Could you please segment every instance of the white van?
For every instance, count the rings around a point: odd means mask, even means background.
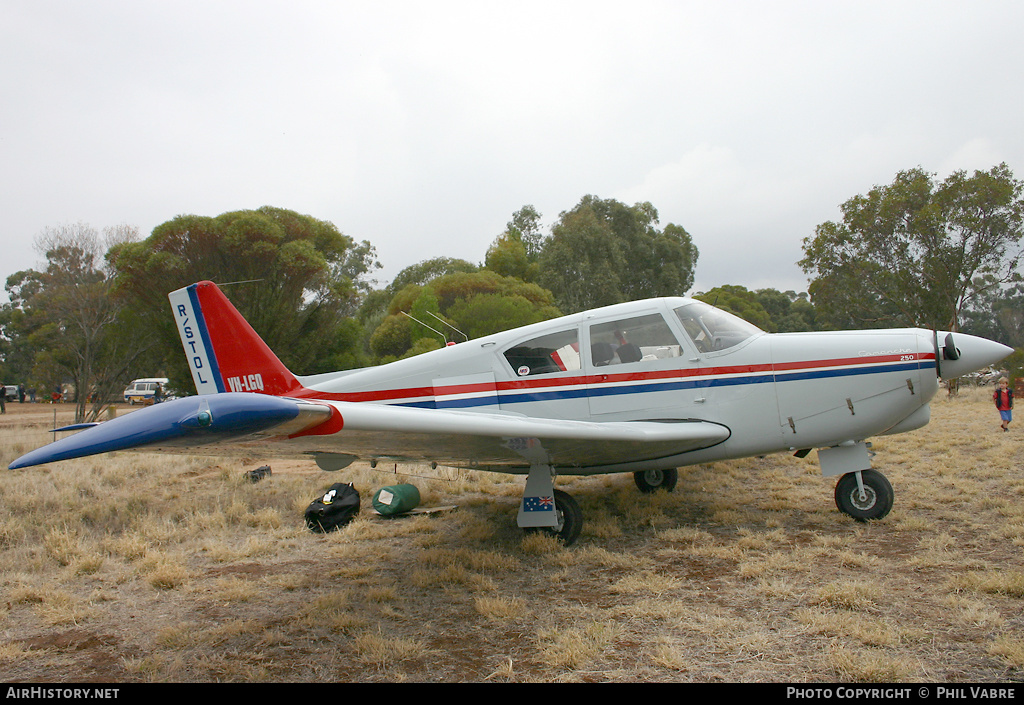
[[[162,394],[162,398],[166,398],[167,390],[168,378],[141,378],[133,381],[124,391],[124,402],[132,405],[139,404],[145,405],[154,403],[154,398],[157,385],[161,386]]]

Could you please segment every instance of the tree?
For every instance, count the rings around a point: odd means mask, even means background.
[[[652,204],[645,202],[629,206],[614,200],[585,196],[574,209],[561,213],[550,237],[545,241],[539,259],[541,273],[537,282],[554,293],[557,306],[567,312],[655,296],[682,295],[692,286],[698,252],[686,230],[671,223],[662,230],[657,230],[658,214]]]
[[[531,205],[526,205],[512,215],[512,220],[507,223],[506,231],[510,236],[523,244],[527,259],[531,262],[535,262],[539,256],[543,246],[544,237],[540,229],[541,214]]]
[[[113,294],[111,274],[102,257],[109,242],[127,243],[137,238],[137,230],[127,226],[106,229],[106,243],[92,227],[80,223],[45,229],[35,243],[48,262],[44,271],[26,270],[9,276],[6,287],[11,303],[4,317],[34,350],[31,375],[43,389],[52,389],[71,381],[76,405],[76,421],[94,420],[108,400],[120,390],[137,360],[151,344],[143,331],[134,326],[123,300]]]
[[[977,298],[964,312],[962,330],[968,333],[991,339],[1015,347],[1024,347],[1024,283],[1017,283],[997,288],[980,286],[984,293]]]
[[[759,299],[758,295],[739,285],[724,285],[712,289],[705,293],[693,297],[736,315],[766,331],[771,331],[773,327],[772,320]]]
[[[370,336],[370,349],[377,360],[382,361],[405,357],[439,347],[451,340],[459,341],[463,339],[453,328],[471,339],[559,316],[560,312],[554,307],[551,293],[533,284],[485,270],[477,272],[453,272],[429,281],[425,285],[410,284],[397,293],[389,303],[387,316],[382,319]]]
[[[527,253],[527,249],[524,243],[511,232],[507,231],[495,240],[489,248],[485,257],[485,267],[489,270],[503,276],[508,276],[529,282],[535,281],[539,275],[540,269],[536,261],[531,261]]]
[[[815,278],[808,287],[818,315],[835,327],[907,325],[958,331],[964,308],[990,288],[1014,280],[1021,258],[1022,223],[1024,219],[1023,186],[1004,163],[986,172],[977,171],[971,176],[960,170],[938,184],[932,175],[919,168],[900,172],[889,186],[876,186],[865,195],[854,196],[841,206],[842,222],[824,222],[803,243],[805,256],[798,264]]]
[[[788,332],[811,331],[816,330],[815,311],[806,292],[798,293],[791,290],[781,292],[775,289],[768,288],[756,290],[755,294],[759,302],[771,320],[771,325],[767,330],[771,332]]]
[[[503,276],[512,276],[527,282],[536,282],[540,271],[538,261],[543,244],[544,237],[540,231],[540,213],[531,205],[526,205],[514,214],[506,226],[506,230],[492,243],[485,257],[485,267]]]
[[[465,260],[446,257],[435,257],[409,266],[401,271],[387,288],[392,296],[410,284],[419,285],[424,285],[433,280],[445,275],[462,272],[467,273],[479,271],[479,266]]]
[[[166,293],[206,278],[224,284],[237,283],[228,290],[233,303],[287,366],[306,375],[330,370],[331,363],[340,360],[360,361],[353,332],[343,321],[354,313],[370,286],[366,276],[379,265],[369,242],[356,243],[329,222],[280,208],[265,207],[255,210],[228,212],[216,217],[184,215],[157,226],[147,240],[111,248],[110,259],[115,271],[118,291],[133,298],[142,317],[141,324],[156,333],[166,354],[165,365],[173,384],[189,388],[192,382],[169,311]]]

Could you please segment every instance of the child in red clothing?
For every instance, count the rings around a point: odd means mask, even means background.
[[[997,388],[993,395],[993,399],[1002,420],[1001,426],[1004,432],[1008,431],[1008,425],[1012,420],[1013,396],[1013,391],[1009,387],[1007,378],[1005,377],[999,379]]]

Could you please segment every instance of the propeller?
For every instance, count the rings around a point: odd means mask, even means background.
[[[955,345],[952,333],[947,333],[940,347],[940,344],[937,330],[933,330],[933,343],[935,352],[936,368],[936,376],[942,378],[941,364],[943,360],[954,361],[960,359],[960,351]]]
[[[945,338],[944,342],[943,353],[944,359],[951,360],[958,360],[960,356],[960,352],[956,347],[953,340],[953,333],[948,333]]]

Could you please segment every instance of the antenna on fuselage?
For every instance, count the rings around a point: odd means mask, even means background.
[[[430,326],[415,318],[405,311],[401,311],[401,313],[415,322],[427,328],[440,336],[445,344],[446,346],[448,343],[447,337],[444,334]]]
[[[223,287],[240,284],[261,282],[265,280],[261,278],[262,279],[243,280],[231,282],[226,282],[222,283],[218,282],[215,284],[219,287]]]
[[[470,337],[449,323],[438,316],[427,310],[427,313],[445,325],[464,337],[467,342]]]

